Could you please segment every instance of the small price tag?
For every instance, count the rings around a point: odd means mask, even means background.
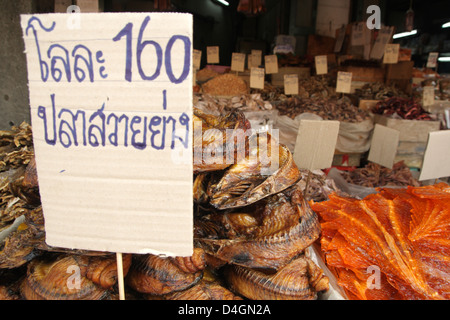
[[[399,52],[400,48],[400,44],[386,44],[384,53],[383,62],[385,64],[394,64],[398,63]]]
[[[198,70],[200,69],[201,61],[202,52],[203,51],[194,49],[193,52],[193,66],[194,70]]]
[[[251,88],[260,89],[264,89],[264,81],[265,75],[264,68],[251,68],[250,77],[250,86]]]
[[[217,46],[208,46],[207,49],[207,63],[210,64],[218,64],[220,59],[219,58],[219,47]]]
[[[439,54],[438,52],[430,52],[428,58],[426,67],[429,68],[436,68],[437,66],[437,61]]]
[[[435,98],[435,90],[434,86],[427,86],[423,87],[423,99],[422,103],[424,107],[429,106],[434,104]]]
[[[259,67],[262,63],[262,51],[260,50],[251,50],[251,67]]]
[[[316,74],[318,75],[327,74],[328,72],[327,55],[323,55],[319,56],[315,56],[315,60]]]
[[[266,74],[274,74],[278,73],[278,59],[276,55],[266,55],[265,58],[265,66]]]
[[[386,44],[389,43],[389,42],[392,37],[394,31],[394,27],[382,27],[379,31],[377,37],[370,53],[370,58],[373,59],[381,59],[384,53]]]
[[[299,93],[298,74],[287,74],[285,75],[284,76],[284,93],[287,95],[295,95]]]
[[[340,71],[339,73],[338,71],[337,79],[336,92],[346,93],[350,93],[351,92],[352,74],[351,72],[344,72]]]
[[[232,53],[231,70],[234,71],[239,72],[243,72],[245,67],[245,59],[246,55],[243,53]]]

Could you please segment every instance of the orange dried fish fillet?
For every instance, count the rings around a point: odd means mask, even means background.
[[[409,187],[400,189],[378,188],[378,193],[368,196],[362,200],[351,199],[332,194],[329,201],[317,204],[312,202],[311,207],[320,216],[322,233],[320,241],[322,251],[330,268],[351,299],[448,299],[450,294],[450,188],[446,183],[432,186],[422,187]],[[379,291],[372,290],[365,282],[368,278],[367,269],[371,266],[377,266],[381,272],[378,277]]]

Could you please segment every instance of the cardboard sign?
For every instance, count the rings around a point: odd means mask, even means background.
[[[210,64],[218,64],[220,60],[219,57],[219,47],[217,46],[208,46],[207,49],[207,63]]]
[[[350,72],[345,72],[339,71],[337,75],[337,79],[336,92],[346,93],[350,93],[351,91],[352,77],[352,73]]]
[[[424,156],[424,158],[420,176],[419,179],[421,181],[431,179],[436,179],[450,176],[450,163],[449,159],[450,155],[450,130],[442,130],[440,131],[430,132],[428,141]]]
[[[257,67],[261,66],[262,62],[262,51],[260,50],[251,50],[251,62],[250,66],[253,67],[257,68]]]
[[[264,89],[264,85],[265,75],[264,68],[251,68],[250,77],[250,86],[251,88],[260,89]]]
[[[50,246],[122,253],[150,253],[183,256],[191,255],[193,250],[192,166],[192,59],[193,19],[191,14],[171,13],[117,13],[99,14],[81,14],[80,29],[68,29],[67,14],[50,14],[22,15],[21,20],[27,57],[30,109],[40,194],[45,221],[46,241]]]
[[[383,56],[385,51],[385,47],[389,42],[392,38],[394,30],[394,27],[389,27],[385,26],[380,29],[377,37],[370,53],[370,58],[373,59],[381,59]]]
[[[334,51],[336,53],[340,52],[342,48],[343,43],[344,43],[346,32],[346,26],[344,26],[339,29],[335,44]]]
[[[201,62],[202,52],[203,51],[194,49],[193,52],[193,66],[194,70],[199,70],[201,65]]]
[[[387,168],[392,169],[397,151],[398,146],[399,142],[400,133],[399,131],[379,124],[375,124],[374,130],[371,142],[371,146],[368,158],[369,161],[376,163]]]
[[[265,58],[265,70],[266,74],[274,74],[278,73],[278,59],[277,55],[266,55]]]
[[[398,63],[399,54],[400,48],[400,44],[386,44],[383,59],[383,63],[386,64],[394,64]]]
[[[288,74],[284,75],[284,93],[287,95],[297,95],[299,92],[299,87],[298,74]]]
[[[430,52],[428,57],[426,67],[429,68],[436,68],[437,66],[437,61],[439,54],[439,52]]]
[[[239,72],[243,72],[245,68],[245,59],[246,55],[243,53],[232,53],[231,70],[234,71]]]
[[[434,86],[427,86],[423,87],[423,99],[422,103],[424,107],[426,107],[434,104],[435,100],[435,90]]]
[[[318,75],[327,74],[328,72],[327,55],[323,55],[319,56],[315,56],[315,60],[316,74]]]
[[[300,123],[295,147],[293,157],[295,162],[299,168],[311,170],[331,168],[339,131],[340,121],[333,121],[301,120]]]
[[[352,25],[351,44],[353,46],[363,46],[365,43],[365,33],[364,28],[367,28],[365,24],[366,23],[360,22]]]

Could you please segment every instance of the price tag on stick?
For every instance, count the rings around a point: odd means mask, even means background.
[[[435,90],[434,86],[427,86],[423,87],[423,99],[422,103],[424,107],[426,107],[434,104],[435,100]]]
[[[278,59],[276,55],[266,55],[265,58],[265,70],[266,74],[274,74],[278,73]]]
[[[208,46],[207,49],[207,63],[210,64],[218,64],[220,59],[219,58],[219,47],[217,46]]]
[[[259,67],[262,63],[262,51],[260,50],[251,50],[251,67],[255,67],[255,68]]]
[[[243,53],[232,53],[231,70],[234,71],[239,72],[243,72],[245,68],[245,59],[246,55]]]
[[[287,95],[297,95],[299,92],[299,87],[298,74],[288,74],[284,75],[284,93]]]
[[[437,66],[437,61],[439,54],[439,52],[430,52],[428,58],[426,66],[428,68],[436,68]]]
[[[20,15],[27,61],[30,110],[33,127],[33,139],[42,207],[45,220],[46,242],[49,246],[121,253],[151,253],[172,256],[189,256],[193,253],[192,165],[192,59],[193,19],[191,14],[173,13],[91,13],[81,14],[81,29],[67,29],[67,14]]]
[[[327,55],[323,55],[319,56],[315,56],[315,60],[316,74],[319,75],[327,74],[328,72]]]
[[[400,44],[386,44],[383,59],[383,63],[386,64],[394,64],[398,63],[399,52],[400,48]]]
[[[194,49],[193,52],[193,66],[194,70],[199,70],[201,65],[201,62],[202,52],[203,51]]]
[[[371,142],[371,146],[368,158],[369,161],[376,163],[387,168],[392,169],[397,151],[399,141],[400,131],[384,126],[375,123],[374,131]]]
[[[340,71],[337,75],[337,79],[336,92],[345,93],[350,93],[351,91],[352,77],[352,73],[350,72],[344,72]]]
[[[264,89],[264,85],[265,75],[264,68],[251,68],[250,77],[250,86],[251,88],[260,89]]]

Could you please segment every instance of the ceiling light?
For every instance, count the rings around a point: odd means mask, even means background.
[[[409,32],[405,32],[396,34],[393,35],[393,39],[396,39],[409,36],[417,34],[417,29],[413,30]]]
[[[450,62],[450,57],[439,57],[438,60],[440,62]]]
[[[229,3],[227,1],[223,0],[214,0],[225,6],[229,6]]]
[[[444,24],[443,23],[442,28],[449,28],[450,26],[450,22],[448,22]]]

